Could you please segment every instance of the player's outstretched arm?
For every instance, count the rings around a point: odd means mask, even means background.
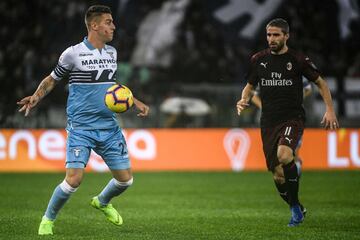
[[[42,80],[37,89],[32,96],[27,96],[16,103],[22,107],[18,111],[21,112],[25,111],[25,116],[28,116],[29,113],[32,108],[36,106],[41,99],[45,96],[53,89],[56,84],[56,80],[54,79],[49,75]]]
[[[144,117],[148,115],[149,111],[149,106],[148,106],[139,100],[134,97],[133,96],[134,102],[134,103],[137,109],[140,110],[140,113],[137,114],[137,116]]]
[[[339,128],[339,124],[334,110],[333,105],[331,94],[328,86],[325,80],[323,79],[319,76],[319,77],[315,82],[319,90],[320,94],[321,95],[326,106],[326,111],[321,122],[321,124],[323,124],[326,129],[337,130],[335,129]]]
[[[237,111],[238,115],[240,115],[242,111],[248,107],[249,106],[249,102],[252,96],[253,91],[255,90],[253,85],[252,85],[248,83],[247,84],[244,88],[242,92],[242,96],[240,100],[237,103],[236,108],[237,106]]]

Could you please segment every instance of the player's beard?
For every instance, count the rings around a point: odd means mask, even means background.
[[[270,44],[269,46],[272,52],[278,53],[279,52],[283,49],[284,45],[284,41],[279,41],[281,42],[276,43],[276,45],[272,45]]]

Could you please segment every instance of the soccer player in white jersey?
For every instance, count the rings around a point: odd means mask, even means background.
[[[110,222],[116,225],[120,225],[124,222],[116,209],[109,203],[112,198],[121,194],[132,184],[133,179],[125,140],[117,123],[115,114],[106,108],[104,101],[104,97],[107,89],[116,82],[117,53],[115,48],[106,44],[112,40],[115,29],[110,8],[102,5],[93,5],[86,11],[85,21],[88,31],[88,36],[80,43],[65,50],[60,57],[58,64],[52,73],[44,78],[33,95],[24,98],[17,103],[21,106],[20,112],[25,111],[25,117],[29,114],[30,110],[37,105],[42,98],[47,95],[64,76],[69,74],[69,94],[67,104],[67,114],[68,118],[67,129],[68,134],[66,156],[66,177],[54,190],[38,230],[38,235],[52,235],[55,220],[58,213],[70,197],[77,189],[82,181],[84,170],[89,159],[91,149],[98,153],[104,160],[111,171],[113,177],[99,195],[92,198],[90,203],[93,207],[102,211]],[[134,104],[139,111],[138,116],[143,117],[148,115],[149,107],[134,97]]]

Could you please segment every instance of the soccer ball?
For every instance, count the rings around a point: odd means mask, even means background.
[[[107,89],[107,91],[105,97],[105,105],[112,111],[118,113],[122,113],[128,110],[133,104],[133,96],[131,90],[127,87],[123,85],[117,84],[116,84]]]

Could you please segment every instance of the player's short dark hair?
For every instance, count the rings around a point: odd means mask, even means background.
[[[284,19],[280,18],[277,18],[272,20],[267,24],[266,28],[267,28],[271,26],[272,27],[277,27],[281,29],[284,34],[288,34],[289,32],[289,26],[288,22]]]
[[[90,22],[95,18],[102,15],[103,14],[112,14],[111,10],[108,6],[102,5],[93,5],[89,7],[85,15],[85,22],[86,26],[89,26]]]

